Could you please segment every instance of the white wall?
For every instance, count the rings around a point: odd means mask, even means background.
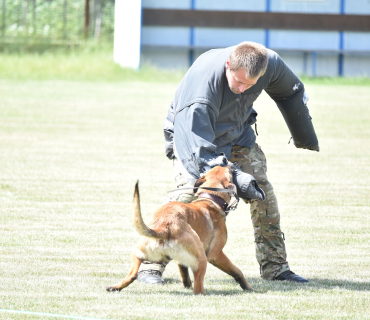
[[[219,47],[225,47],[232,46],[239,43],[247,40],[261,43],[265,42],[265,29],[239,29],[217,28],[200,28],[196,27],[194,30],[194,45],[198,47],[208,47],[212,48]]]
[[[142,0],[143,8],[154,8],[159,9],[157,8],[168,9],[190,9],[191,7],[191,0]]]
[[[370,32],[344,32],[344,50],[353,51],[370,51]],[[370,15],[369,18],[370,20]]]
[[[189,46],[190,42],[190,28],[186,27],[171,27],[149,26],[142,26],[142,44],[146,45],[171,46],[180,46],[185,47]]]
[[[275,12],[310,13],[340,14],[340,4],[341,4],[340,0],[300,0],[302,1],[297,0],[291,1],[293,0],[270,0],[271,11]],[[349,0],[352,1],[358,1],[356,0]]]
[[[359,14],[363,15],[366,14],[370,14],[370,1],[368,0],[346,0],[345,3],[345,10],[344,8],[345,13],[350,14]]]
[[[344,75],[370,75],[370,32],[309,31],[295,30],[235,29],[230,28],[170,27],[144,26],[142,32],[143,59],[161,67],[176,67],[187,68],[190,64],[190,48],[195,59],[206,49],[231,46],[247,40],[261,43],[280,53],[296,73],[323,76],[333,76],[338,75],[339,65],[338,53],[343,49],[345,54],[343,67]],[[328,14],[340,14],[342,10],[341,0],[142,0],[143,8],[150,8],[187,9],[206,10],[259,11],[266,11],[269,6],[270,12],[286,12]],[[350,14],[368,14],[370,20],[370,0],[344,0],[343,12]],[[345,52],[367,52],[367,56],[350,55]],[[317,52],[316,56],[311,54],[310,51]]]
[[[344,61],[344,74],[347,76],[365,76],[369,77],[370,75],[370,61],[369,57],[363,56],[346,56],[345,54]]]
[[[308,31],[286,30],[270,30],[270,38],[269,43],[271,48],[275,49],[308,50],[339,50],[340,38],[339,32],[333,31]]]
[[[265,0],[208,0],[195,0],[195,9],[202,10],[212,10],[233,11],[265,11],[266,5]]]
[[[189,51],[185,49],[164,48],[148,47],[144,47],[142,50],[141,60],[143,65],[149,64],[155,66],[167,69],[181,69],[185,70],[189,68]]]

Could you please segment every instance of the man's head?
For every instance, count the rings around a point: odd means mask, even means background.
[[[260,44],[252,42],[243,42],[236,47],[226,62],[226,75],[231,91],[237,94],[241,93],[253,86],[261,76],[265,73],[268,63],[268,54],[266,48]]]

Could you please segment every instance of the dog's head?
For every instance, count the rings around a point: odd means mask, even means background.
[[[233,183],[233,169],[234,171],[233,165],[228,165],[226,166],[216,166],[211,169],[204,175],[198,179],[195,183],[194,187],[211,187],[216,188],[227,189],[236,193],[237,191],[236,187]],[[216,191],[212,191],[204,189],[195,190],[197,196],[200,192],[205,192],[217,195],[223,198],[228,202],[231,196],[229,193],[217,193]]]

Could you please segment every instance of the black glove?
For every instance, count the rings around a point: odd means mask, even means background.
[[[252,175],[242,172],[239,166],[235,163],[233,163],[234,167],[233,176],[233,181],[237,188],[237,193],[239,197],[243,199],[248,201],[253,199],[258,200],[264,201],[266,197],[264,192],[258,185],[256,181]]]

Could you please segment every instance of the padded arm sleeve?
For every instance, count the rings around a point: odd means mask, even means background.
[[[319,151],[318,140],[312,123],[308,108],[304,103],[304,89],[297,93],[293,96],[281,101],[275,101],[278,107],[283,116],[293,138],[294,144],[297,148],[309,149],[310,150]]]
[[[293,138],[294,144],[297,148],[301,148],[319,151],[319,146],[317,138],[306,103],[308,99],[305,93],[304,85],[300,80],[289,68],[277,54],[275,69],[270,84],[265,90],[276,103],[283,116]]]

